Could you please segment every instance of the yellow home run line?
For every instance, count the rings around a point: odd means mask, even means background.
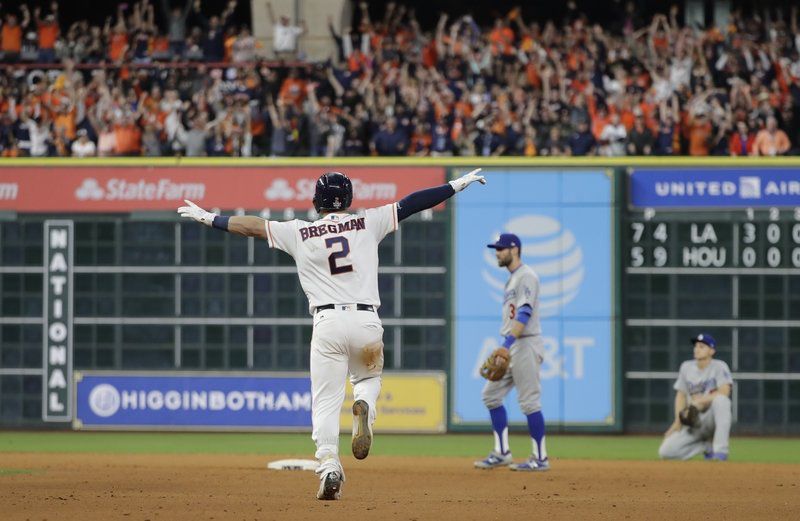
[[[182,158],[169,157],[151,158],[137,157],[115,158],[16,158],[0,159],[0,170],[5,167],[78,167],[101,166],[124,167],[207,167],[211,166],[240,167],[260,166],[265,167],[334,167],[345,166],[436,167],[492,167],[541,168],[545,167],[576,168],[593,167],[597,168],[620,167],[723,167],[727,168],[744,167],[748,168],[765,167],[800,167],[800,157],[653,157],[583,157],[531,158],[509,157],[452,157],[440,158],[418,157],[388,157],[328,158],[314,157],[278,158],[261,157],[257,158]]]

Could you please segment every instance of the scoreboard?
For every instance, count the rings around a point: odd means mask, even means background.
[[[717,357],[727,362],[734,374],[734,406],[735,428],[740,432],[800,433],[800,170],[730,170],[714,169],[684,170],[650,169],[629,171],[624,178],[627,205],[622,209],[622,295],[626,425],[631,430],[656,430],[666,427],[672,418],[673,383],[681,362],[693,358],[689,338],[701,332],[711,333],[718,341]]]
[[[765,274],[781,273],[780,268],[800,269],[800,208],[772,208],[761,210],[750,208],[738,211],[683,211],[665,210],[659,211],[649,208],[629,212],[629,244],[627,266],[631,268],[680,268],[682,273],[695,268],[742,268],[738,270],[726,270],[727,273],[753,274],[761,270]],[[705,270],[697,273],[713,273]]]

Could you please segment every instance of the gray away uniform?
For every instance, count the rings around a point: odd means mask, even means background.
[[[720,394],[716,396],[708,409],[700,414],[698,425],[692,428],[685,426],[664,439],[659,450],[660,457],[667,459],[689,459],[700,453],[711,449],[712,452],[728,454],[729,450],[729,438],[732,418],[731,401],[729,397]],[[685,361],[681,366],[674,388],[677,392],[683,392],[688,398],[687,403],[691,403],[690,397],[696,395],[706,395],[724,385],[733,383],[729,367],[725,362],[712,359],[708,366],[701,370],[694,359]]]
[[[510,348],[511,360],[509,370],[501,380],[495,382],[487,381],[482,393],[483,402],[489,410],[499,407],[513,386],[517,387],[519,401],[522,412],[527,415],[541,410],[541,387],[539,374],[544,352],[539,315],[539,277],[529,266],[523,264],[512,273],[505,287],[504,300],[502,311],[503,321],[500,333],[504,337],[510,333],[512,322],[516,319],[518,311],[523,305],[528,304],[532,310],[531,316],[520,336]]]

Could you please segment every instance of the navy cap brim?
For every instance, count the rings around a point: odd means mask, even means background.
[[[689,340],[692,345],[697,342],[703,343],[704,344],[711,348],[716,350],[716,349],[715,345],[710,344],[703,339],[701,339],[697,337],[693,337],[689,339]]]

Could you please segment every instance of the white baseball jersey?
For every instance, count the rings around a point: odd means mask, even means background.
[[[505,286],[503,307],[502,311],[503,321],[500,332],[504,336],[511,332],[512,321],[516,319],[519,308],[527,303],[532,309],[531,317],[525,326],[520,336],[541,335],[541,329],[539,315],[539,290],[540,286],[538,276],[529,266],[522,264],[512,273]]]
[[[732,379],[730,370],[728,366],[724,361],[712,359],[710,363],[703,369],[698,368],[696,360],[688,360],[682,363],[680,367],[679,374],[674,386],[675,390],[685,393],[690,396],[697,394],[705,395],[717,389],[724,384],[732,384]]]
[[[295,259],[301,285],[308,299],[310,314],[318,306],[330,304],[362,304],[373,305],[377,309],[380,305],[378,286],[378,244],[387,234],[396,230],[398,223],[396,202],[376,208],[368,209],[363,216],[344,212],[330,213],[312,223],[296,219],[284,222],[266,221],[266,233],[269,246],[285,251]]]

